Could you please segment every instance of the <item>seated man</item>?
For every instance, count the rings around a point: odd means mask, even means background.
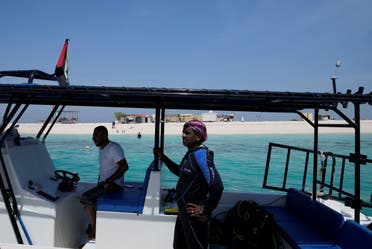
[[[97,126],[94,130],[92,139],[97,147],[99,147],[99,177],[97,186],[85,192],[81,197],[81,203],[85,206],[90,222],[90,226],[88,230],[90,240],[95,238],[96,222],[96,211],[97,199],[106,192],[117,191],[122,191],[124,188],[124,173],[129,169],[122,147],[118,143],[110,141],[108,138],[108,131],[106,127],[102,126]]]

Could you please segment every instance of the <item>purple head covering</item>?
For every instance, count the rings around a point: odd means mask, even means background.
[[[196,120],[192,120],[185,123],[183,128],[185,129],[186,128],[191,127],[193,131],[197,132],[196,133],[200,134],[201,138],[201,143],[205,142],[207,139],[208,138],[207,131],[205,124],[203,122]]]

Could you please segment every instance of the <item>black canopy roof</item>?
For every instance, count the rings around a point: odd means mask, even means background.
[[[368,94],[363,94],[361,89],[356,93],[352,94],[351,92],[343,94],[302,92],[248,91],[250,90],[204,89],[167,88],[133,87],[113,87],[83,86],[73,85],[65,87],[50,85],[41,85],[28,83],[26,84],[0,84],[0,103],[22,103],[46,105],[98,106],[104,107],[126,107],[149,108],[184,109],[215,110],[251,111],[266,112],[293,112],[305,109],[332,109],[338,104],[342,104],[345,106],[348,102],[363,104],[367,103],[372,104],[372,92]],[[0,72],[0,77],[7,76],[23,77],[28,78],[32,72],[35,78],[53,80],[54,76],[35,70],[24,70],[20,71],[6,71]]]

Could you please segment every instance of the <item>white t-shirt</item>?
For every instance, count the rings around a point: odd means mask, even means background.
[[[122,148],[118,143],[110,141],[104,148],[104,149],[99,148],[99,166],[100,164],[99,173],[99,181],[103,181],[110,177],[115,173],[118,168],[119,167],[118,162],[125,158],[123,149]],[[124,176],[120,178],[115,180],[116,181],[114,182],[120,186],[124,187]]]

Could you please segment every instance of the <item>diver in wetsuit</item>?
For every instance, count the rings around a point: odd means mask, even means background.
[[[218,204],[223,191],[223,185],[219,174],[214,164],[212,151],[202,144],[207,138],[207,133],[205,125],[201,121],[194,120],[184,123],[182,138],[184,144],[188,149],[179,166],[162,153],[160,149],[154,147],[154,152],[163,162],[169,169],[173,173],[179,177],[177,184],[176,191],[177,204],[179,211],[175,227],[173,247],[178,249],[182,248],[195,249],[199,248],[204,249],[208,248],[208,226],[211,216],[212,211]]]

